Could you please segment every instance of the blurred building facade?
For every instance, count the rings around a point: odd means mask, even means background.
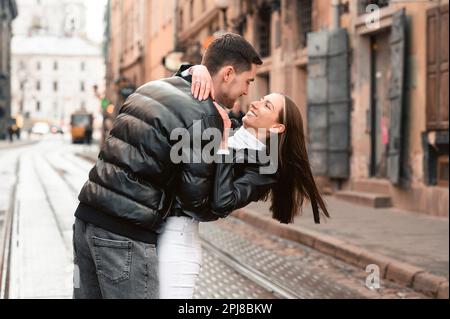
[[[0,3],[0,140],[6,138],[7,132],[8,120],[11,115],[11,48],[12,26],[12,21],[16,18],[18,13],[16,1],[14,0],[2,0]]]
[[[147,1],[147,31],[146,46],[148,49],[146,56],[146,69],[145,80],[149,81],[166,77],[171,76],[174,72],[165,68],[162,62],[168,53],[176,51],[178,38],[176,23],[178,21],[175,19],[178,0],[162,1]]]
[[[147,32],[146,11],[146,0],[137,0],[139,1],[127,0],[122,1],[116,0],[110,0],[107,5],[108,9],[107,17],[106,48],[106,97],[116,112],[125,100],[136,88],[137,83],[144,83],[145,79],[145,41]],[[108,118],[107,129],[111,124]],[[110,114],[105,115],[114,115],[114,111]]]
[[[141,84],[170,74],[159,60],[173,50],[184,52],[183,61],[199,63],[206,47],[216,37],[226,31],[240,33],[256,47],[264,59],[264,65],[259,67],[256,82],[241,102],[244,106],[270,92],[281,92],[291,96],[301,109],[308,132],[308,148],[315,174],[323,187],[346,199],[374,206],[392,206],[438,216],[448,216],[448,12],[448,0],[406,2],[366,0],[362,1],[340,0],[329,1],[307,0],[230,0],[226,1],[182,0],[170,1],[146,0],[147,31],[151,34],[145,38],[144,56],[147,61]],[[118,3],[127,1],[111,0]]]
[[[21,14],[14,24],[14,36],[12,46],[12,68],[13,72],[12,85],[12,106],[14,114],[22,114],[29,122],[44,121],[64,126],[70,124],[70,115],[77,111],[83,111],[91,113],[96,117],[100,116],[100,103],[93,89],[94,85],[104,90],[104,82],[105,66],[100,44],[88,40],[86,36],[86,8],[82,0],[43,0],[39,1],[19,0],[18,5]]]
[[[108,100],[118,109],[133,89],[151,80],[169,76],[173,74],[165,68],[161,62],[166,54],[175,49],[176,34],[174,30],[174,20],[176,1],[128,0],[109,0],[106,21],[107,26],[106,31],[107,80],[106,95]]]
[[[20,9],[20,17],[14,23],[14,31],[15,35],[28,36],[39,34],[58,37],[63,36],[74,36],[72,35],[84,36],[86,31],[86,21],[85,6],[83,0],[64,0],[60,1],[54,0],[19,0],[17,2]]]

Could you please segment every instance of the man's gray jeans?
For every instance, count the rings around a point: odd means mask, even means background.
[[[157,299],[159,295],[158,267],[156,246],[129,239],[76,219],[74,226],[73,242],[74,248],[74,299]]]

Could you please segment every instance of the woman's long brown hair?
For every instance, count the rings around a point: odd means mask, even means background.
[[[326,217],[330,217],[326,206],[321,195],[318,190],[312,172],[309,161],[305,142],[305,138],[302,115],[296,104],[289,97],[285,96],[285,110],[280,112],[279,123],[285,125],[285,132],[281,134],[279,141],[279,163],[277,183],[271,188],[272,202],[271,209],[274,219],[286,224],[293,222],[295,216],[300,213],[304,202],[305,198],[309,200],[311,204],[314,216],[315,223],[320,224],[320,216],[319,207]]]

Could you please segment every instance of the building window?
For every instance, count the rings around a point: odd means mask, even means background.
[[[37,70],[41,70],[41,62],[38,61],[36,64],[36,68]]]
[[[82,82],[80,84],[80,91],[83,92],[85,91],[85,84],[86,83]]]
[[[56,93],[58,90],[58,83],[56,80],[53,84],[53,89]]]
[[[270,73],[264,73],[266,74],[261,74],[257,76],[256,82],[257,90],[261,95],[261,96],[265,96],[265,95],[270,93]]]
[[[35,34],[41,30],[42,28],[42,22],[40,17],[35,15],[35,16],[32,17],[31,23],[29,27],[29,31],[27,31],[31,34]]]
[[[151,33],[153,37],[155,35],[158,33],[159,29],[159,21],[158,17],[159,11],[159,4],[160,2],[156,0],[152,1],[152,15],[151,19],[152,27]]]
[[[190,0],[189,10],[190,14],[189,12],[190,16],[190,21],[192,22],[194,19],[194,0]]]
[[[449,178],[448,174],[449,166],[448,158],[449,158],[449,131],[437,131],[432,133],[428,132],[422,132],[422,139],[424,154],[424,180],[427,185],[440,186],[448,187]]]
[[[172,3],[171,3],[167,1],[164,6],[164,19],[163,17],[164,24],[164,28],[170,20],[171,18]]]
[[[20,84],[20,89],[23,90],[25,89],[25,81],[21,81]]]
[[[56,60],[53,65],[53,68],[55,71],[58,70],[58,63]]]
[[[81,71],[85,71],[85,62],[81,62]]]
[[[58,116],[58,104],[55,100],[53,103],[53,114],[54,118],[57,118]]]
[[[380,8],[389,6],[389,5],[391,1],[389,0],[360,0],[358,1],[359,7],[358,9],[359,15],[365,14],[370,12],[367,11],[368,6],[373,5],[375,5],[379,7]]]
[[[257,30],[258,34],[257,36],[259,47],[259,51],[262,57],[267,57],[271,55],[271,33],[272,11],[270,6],[265,2],[259,10],[257,22]]]
[[[41,83],[42,82],[38,81],[36,83],[36,90],[39,91],[41,90]]]
[[[36,111],[39,112],[40,112],[41,108],[41,102],[40,101],[36,101]]]
[[[297,23],[299,31],[298,33],[299,37],[299,42],[301,47],[307,47],[307,36],[312,30],[312,20],[313,4],[313,0],[297,0]]]
[[[208,27],[208,32],[209,34],[213,34],[219,31],[220,29],[219,23],[218,20],[213,20],[209,26]]]
[[[184,13],[182,9],[181,9],[179,13],[179,31],[183,31],[184,27]]]
[[[6,69],[7,59],[6,54],[7,56],[7,52],[3,52],[6,51],[2,49],[1,51],[0,49],[0,72],[1,74],[2,70]],[[6,38],[6,36],[3,36],[4,31],[1,28],[2,28],[0,24],[0,48],[1,47],[5,46],[5,44],[3,42],[7,41],[2,38]],[[0,3],[3,4],[3,2]]]

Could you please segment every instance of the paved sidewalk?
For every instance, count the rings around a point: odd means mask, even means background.
[[[26,146],[38,143],[40,141],[37,139],[28,139],[24,138],[18,141],[16,139],[13,143],[9,142],[9,140],[5,141],[4,140],[0,140],[0,151],[4,151],[10,149]]]
[[[288,226],[282,225],[270,218],[269,203],[253,203],[239,212],[235,213],[237,217],[284,237],[298,241],[353,264],[364,267],[371,262],[380,265],[383,276],[390,279],[412,286],[416,286],[417,290],[426,292],[431,295],[436,295],[441,288],[441,296],[448,296],[449,258],[449,222],[447,218],[431,217],[412,212],[408,212],[395,209],[375,209],[350,203],[328,196],[326,201],[333,219],[319,225],[314,224],[310,205],[305,206],[303,215],[296,218],[295,223]]]

